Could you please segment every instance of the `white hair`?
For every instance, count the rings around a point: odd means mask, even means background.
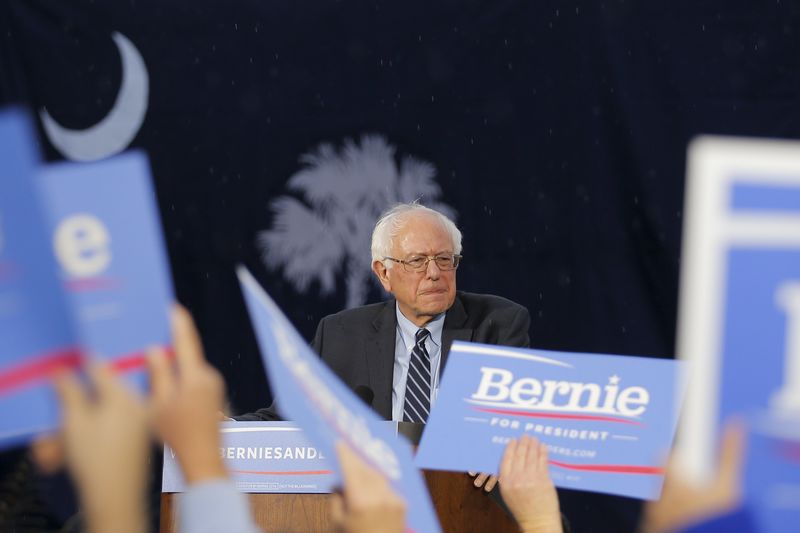
[[[376,223],[372,234],[371,247],[372,261],[384,261],[385,257],[390,256],[394,239],[400,232],[405,225],[409,217],[422,214],[431,216],[438,220],[451,238],[453,246],[453,254],[460,254],[462,247],[462,234],[453,221],[443,214],[437,211],[424,206],[417,201],[409,203],[398,203],[383,213]],[[385,268],[391,268],[392,262],[384,262]]]

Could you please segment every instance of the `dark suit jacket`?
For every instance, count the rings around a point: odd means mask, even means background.
[[[325,317],[318,326],[312,347],[345,384],[352,389],[361,386],[369,387],[374,393],[372,406],[382,418],[390,419],[392,410],[392,388],[397,320],[395,298],[384,302],[347,310]],[[497,296],[468,293],[459,291],[451,308],[447,311],[443,327],[441,364],[444,371],[451,343],[456,340],[522,347],[529,346],[529,330],[530,318],[527,309],[509,300]],[[235,417],[238,420],[279,420],[274,403],[271,407]]]

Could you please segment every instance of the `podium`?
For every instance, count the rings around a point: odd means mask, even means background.
[[[425,479],[443,532],[488,531],[495,533],[515,533],[519,531],[515,523],[491,497],[473,486],[471,478],[463,473],[424,471]],[[268,533],[331,532],[332,528],[329,517],[329,494],[248,494],[255,523]],[[172,533],[177,531],[175,498],[178,494],[164,493],[161,497],[161,516],[160,533]]]
[[[516,533],[518,529],[515,523],[493,497],[473,485],[473,479],[466,474],[440,471],[422,471],[443,532],[488,531],[495,533]],[[329,513],[331,494],[292,494],[260,493],[248,495],[255,523],[265,531],[271,533],[327,532],[332,530]],[[163,493],[161,497],[161,508],[160,533],[177,533],[176,500],[179,494]],[[394,422],[398,433],[404,435],[413,443],[418,443],[422,427],[414,424]]]

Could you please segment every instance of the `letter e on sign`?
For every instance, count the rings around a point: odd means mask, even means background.
[[[55,230],[54,243],[55,254],[64,270],[70,275],[76,277],[87,277],[97,275],[109,266],[111,259],[111,253],[109,248],[110,236],[102,221],[91,214],[82,213],[69,216],[62,221]]]

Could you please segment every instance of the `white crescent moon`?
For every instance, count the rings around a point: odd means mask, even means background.
[[[143,58],[131,41],[119,32],[113,32],[112,37],[120,53],[122,68],[121,86],[112,109],[101,121],[86,129],[67,129],[54,120],[45,108],[41,109],[39,114],[46,134],[52,145],[68,159],[75,161],[91,161],[104,158],[118,153],[127,148],[138,132],[143,122],[147,111],[149,90],[149,78]]]

